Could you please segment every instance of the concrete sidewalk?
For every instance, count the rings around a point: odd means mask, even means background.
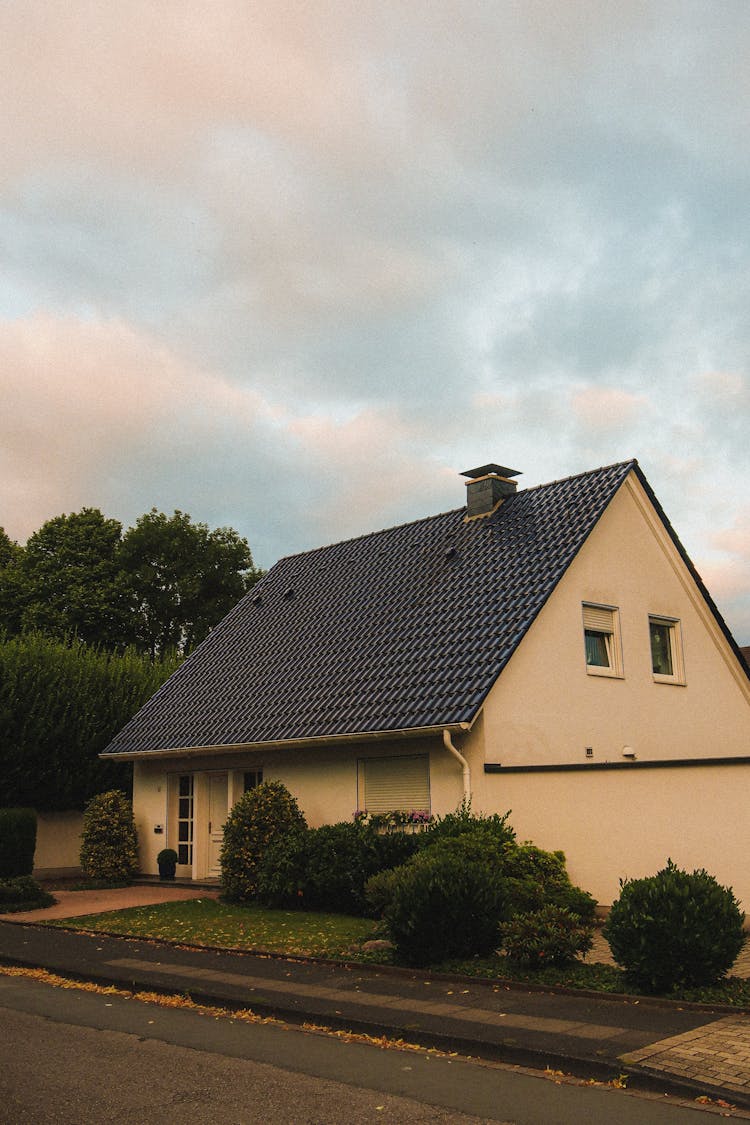
[[[188,886],[165,883],[155,883],[151,885],[133,885],[123,888],[77,891],[55,890],[51,892],[58,901],[54,906],[9,914],[0,914],[0,919],[15,922],[43,922],[93,914],[139,906],[200,898],[219,898],[220,889],[196,889]]]
[[[390,1036],[478,1056],[571,1072],[584,1077],[607,1078],[627,1071],[635,1081],[691,1096],[705,1094],[750,1107],[750,1015],[583,993],[558,994],[456,977],[438,977],[424,972],[296,960],[223,950],[186,948],[157,942],[78,933],[38,924],[52,917],[48,909],[25,919],[0,920],[0,962],[46,968],[59,973],[132,988],[191,994],[194,1000],[230,1007],[247,1007],[297,1023],[308,1022]],[[157,885],[101,892],[56,892],[81,900],[71,906],[78,914],[185,897],[216,897],[218,891]],[[89,893],[98,896],[96,906],[82,898]]]

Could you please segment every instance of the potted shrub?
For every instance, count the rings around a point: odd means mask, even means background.
[[[176,850],[169,848],[165,848],[159,852],[157,858],[160,880],[174,880],[178,856]]]

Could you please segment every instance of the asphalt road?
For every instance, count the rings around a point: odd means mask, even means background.
[[[445,1123],[511,1122],[517,1125],[580,1125],[589,1122],[623,1125],[697,1125],[706,1121],[706,1112],[665,1098],[551,1081],[513,1068],[381,1048],[272,1024],[248,1024],[225,1018],[217,1019],[179,1008],[165,1008],[109,995],[55,988],[31,980],[0,976],[0,1123],[10,1125],[97,1125],[107,1122],[168,1125],[248,1125],[255,1122],[280,1123]]]

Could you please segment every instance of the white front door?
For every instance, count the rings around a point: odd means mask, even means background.
[[[228,773],[213,773],[208,775],[208,852],[207,873],[209,877],[219,877],[221,873],[220,862],[220,854],[223,837],[223,831],[228,812]]]

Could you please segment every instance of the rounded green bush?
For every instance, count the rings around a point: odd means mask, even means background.
[[[566,868],[565,854],[561,851],[549,852],[529,843],[519,844],[511,843],[502,848],[499,858],[500,870],[507,882],[509,901],[508,906],[509,914],[526,914],[538,911],[547,905],[553,905],[570,911],[588,923],[592,922],[595,914],[596,901],[592,896],[572,883]]]
[[[533,913],[518,914],[500,926],[503,947],[508,957],[523,967],[534,969],[550,966],[562,966],[572,962],[589,951],[593,942],[593,927],[568,910],[552,904],[547,904]]]
[[[88,878],[109,882],[127,882],[138,870],[137,836],[131,801],[120,790],[112,790],[93,797],[88,803],[84,811],[81,841],[80,862],[84,873]]]
[[[698,987],[714,983],[723,977],[734,962],[744,942],[743,926],[744,916],[730,888],[723,887],[703,869],[689,873],[678,868],[669,860],[666,866],[654,876],[622,882],[620,898],[613,904],[603,932],[610,945],[614,958],[637,986],[648,992],[666,992],[677,986]]]
[[[366,910],[364,890],[366,882],[378,870],[377,833],[368,826],[351,822],[340,822],[311,830],[308,837],[308,849],[305,886],[304,891],[308,908],[359,915]]]
[[[499,946],[498,922],[504,917],[504,882],[490,864],[474,858],[469,862],[465,841],[460,837],[452,841],[444,840],[439,847],[425,849],[394,872],[389,901],[384,909],[384,920],[390,939],[394,943],[399,959],[411,965],[419,966],[438,963],[450,957],[467,957],[487,954]]]
[[[393,897],[395,886],[399,876],[400,868],[392,868],[379,871],[370,877],[365,885],[364,892],[367,916],[378,919],[382,918]]]
[[[21,912],[53,905],[57,900],[45,890],[29,875],[0,879],[0,913],[8,913]]]
[[[256,877],[256,893],[258,901],[264,906],[274,909],[303,909],[308,905],[305,896],[310,829],[297,827],[277,836],[271,841],[258,863]]]
[[[231,809],[225,826],[220,858],[224,891],[228,900],[236,902],[249,901],[256,896],[259,865],[272,841],[287,832],[306,827],[305,819],[294,797],[280,781],[265,781],[244,794]]]
[[[406,862],[422,848],[425,834],[421,830],[409,831],[396,828],[391,830],[377,832],[374,836],[374,844],[377,856],[377,872],[397,867]]]

